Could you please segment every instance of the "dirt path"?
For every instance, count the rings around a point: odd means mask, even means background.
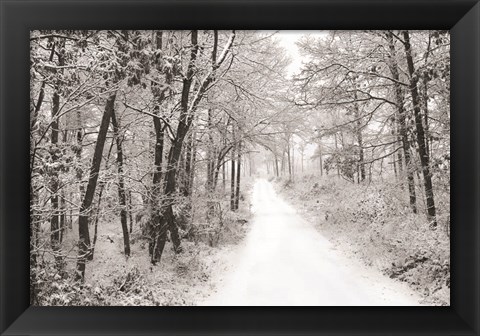
[[[376,271],[346,258],[338,251],[308,223],[301,218],[292,207],[287,204],[277,195],[268,181],[260,179],[255,184],[252,197],[253,220],[251,229],[244,242],[230,258],[230,267],[216,276],[217,292],[211,295],[202,305],[342,305],[419,305],[420,298],[404,284],[393,281]]]

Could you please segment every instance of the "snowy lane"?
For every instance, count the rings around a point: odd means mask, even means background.
[[[418,305],[419,298],[403,284],[395,282],[380,273],[356,263],[337,252],[330,243],[308,223],[304,222],[297,214],[295,210],[278,197],[269,182],[265,180],[259,180],[255,183],[252,200],[253,223],[245,241],[234,258],[229,272],[218,275],[218,291],[209,298],[203,305],[366,305]]]

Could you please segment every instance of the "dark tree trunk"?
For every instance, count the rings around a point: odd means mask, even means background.
[[[152,84],[152,92],[155,98],[154,116],[153,118],[155,139],[154,158],[154,170],[152,180],[152,186],[150,203],[152,211],[148,226],[149,230],[148,235],[150,240],[149,245],[149,250],[150,260],[153,265],[160,261],[163,250],[167,237],[167,229],[164,217],[162,213],[162,202],[161,198],[162,190],[162,170],[164,150],[164,135],[166,124],[162,124],[160,117],[160,107],[165,98],[166,90],[159,90],[153,82]],[[160,51],[163,47],[163,33],[160,31],[156,31],[156,46]],[[165,78],[165,83],[170,84],[172,80],[172,75],[167,72]]]
[[[130,224],[129,233],[131,234],[133,230],[133,225],[134,223],[132,211],[132,194],[131,190],[129,190],[128,195],[128,208],[127,210]]]
[[[364,181],[366,176],[365,169],[364,158],[363,137],[362,130],[362,126],[360,114],[360,109],[359,109],[357,92],[355,90],[354,99],[355,97],[354,109],[355,113],[354,114],[356,121],[357,119],[356,126],[356,130],[355,128],[356,133],[358,146],[359,156],[358,162],[359,166],[359,183]]]
[[[183,196],[184,196],[188,198],[191,194],[191,190],[192,186],[191,187],[192,164],[192,160],[193,144],[194,140],[193,137],[193,133],[187,137],[186,145],[184,149],[185,150],[184,171],[183,177],[182,192]]]
[[[59,210],[59,173],[58,169],[54,169],[51,174],[50,187],[52,194],[51,200],[52,212],[50,220],[51,228],[51,247],[55,255],[57,266],[60,271],[63,268],[62,263],[62,257],[60,256],[61,234],[61,228],[59,222],[60,213]],[[51,116],[52,120],[51,125],[51,158],[54,163],[58,163],[60,157],[59,138],[59,119],[60,99],[59,90],[62,83],[59,79],[55,86],[55,90],[53,94]],[[59,42],[60,49],[57,54],[58,56],[58,64],[61,68],[65,63],[64,54],[64,41]],[[60,74],[63,72],[60,69]]]
[[[193,132],[192,137],[191,159],[190,166],[190,170],[188,178],[189,179],[190,195],[191,195],[193,191],[195,172],[196,161],[197,151],[197,143],[196,136],[195,132]]]
[[[230,207],[231,211],[235,211],[235,150],[236,146],[234,145],[233,149],[232,147],[231,160],[231,188]]]
[[[393,155],[391,165],[392,163],[395,179],[397,182],[399,179],[399,175],[400,175],[397,169],[396,155]],[[395,129],[396,119],[395,117],[392,121],[390,133],[393,139],[395,136]],[[395,144],[391,147],[395,148],[396,144]]]
[[[83,138],[83,128],[81,114],[80,110],[77,110],[77,115],[76,113],[77,120],[76,143],[74,150],[77,160],[77,164],[75,168],[77,181],[79,182],[80,199],[83,199],[85,189],[84,185],[82,181],[83,177],[83,171],[81,163],[82,161]]]
[[[423,86],[422,94],[423,96],[422,100],[423,104],[422,105],[424,121],[425,135],[425,145],[426,151],[429,155],[429,157],[431,156],[431,152],[430,148],[431,146],[430,141],[429,119],[428,98],[428,80],[426,76],[423,76],[422,86]]]
[[[214,144],[212,132],[213,132],[212,127],[212,110],[213,109],[209,108],[207,118],[207,128],[208,132],[209,144],[207,150],[207,177],[206,188],[209,195],[213,191],[214,181],[215,160],[214,149]]]
[[[52,170],[50,178],[50,185],[49,187],[52,193],[51,202],[52,212],[50,218],[50,237],[51,247],[55,255],[55,259],[59,262],[60,237],[59,216],[59,200],[58,193],[59,191],[58,170]],[[59,124],[58,115],[60,104],[60,97],[56,89],[53,95],[51,115],[52,119],[51,128],[51,157],[53,162],[57,163],[59,159],[58,137],[59,133]]]
[[[437,226],[436,213],[432,181],[430,170],[430,158],[426,146],[424,130],[420,107],[420,101],[417,84],[418,82],[418,76],[415,72],[410,42],[410,39],[408,31],[403,31],[404,43],[409,75],[410,77],[410,89],[412,97],[416,130],[416,136],[422,169],[427,206],[427,213],[431,228],[435,228]]]
[[[223,168],[223,165],[219,159],[218,161],[214,161],[213,187],[213,191],[215,191],[217,187],[218,183],[218,180],[220,172],[220,168],[224,169]]]
[[[222,188],[224,192],[226,189],[226,162],[222,164]]]
[[[164,246],[166,241],[167,229],[163,221],[161,205],[162,201],[160,198],[162,190],[162,169],[164,146],[164,133],[165,127],[161,122],[159,117],[153,117],[155,132],[154,168],[151,193],[152,195],[151,202],[152,214],[149,225],[150,229],[149,236],[150,240],[149,247],[149,252],[152,264],[155,264],[160,261]],[[159,116],[160,112],[159,100],[154,109],[154,114]]]
[[[414,168],[411,156],[410,147],[410,143],[408,137],[407,125],[402,90],[399,83],[399,73],[396,58],[396,54],[392,32],[388,32],[389,45],[391,53],[392,60],[390,67],[393,79],[396,81],[394,85],[395,89],[395,96],[398,114],[399,133],[401,138],[406,167],[407,181],[409,193],[409,202],[413,213],[417,213],[416,198],[414,175]]]
[[[66,222],[66,209],[65,194],[64,190],[61,191],[60,200],[60,206],[59,217],[60,237],[60,243],[62,243],[64,238],[65,232],[67,227]]]
[[[166,242],[167,236],[167,224],[164,217],[161,213],[160,209],[158,209],[152,213],[150,230],[149,235],[150,239],[149,246],[149,250],[150,260],[153,265],[155,265],[160,261],[163,250]]]
[[[221,62],[225,59],[224,57],[218,62],[212,64],[212,70],[201,83],[193,100],[190,105],[189,100],[190,90],[196,70],[195,65],[199,48],[198,43],[198,31],[194,30],[191,33],[191,44],[190,59],[187,68],[186,74],[183,81],[180,104],[180,115],[175,139],[173,141],[169,151],[165,181],[165,193],[166,201],[165,206],[166,210],[165,212],[167,221],[175,251],[181,252],[180,241],[178,231],[173,214],[174,194],[176,190],[176,177],[178,168],[178,164],[185,138],[191,126],[196,108],[214,79],[215,71]],[[235,32],[233,31],[228,43],[233,43]],[[226,46],[230,48],[231,44]],[[227,55],[223,52],[222,55]]]
[[[180,105],[180,115],[176,137],[173,141],[168,155],[167,170],[165,178],[165,186],[164,193],[166,198],[165,209],[165,216],[174,246],[174,249],[179,252],[181,251],[179,236],[173,213],[173,198],[176,187],[176,177],[178,168],[178,164],[182,150],[183,144],[191,124],[192,118],[189,108],[189,96],[195,70],[195,65],[198,49],[198,31],[194,30],[191,33],[191,45],[190,60],[188,66],[186,75],[183,80],[183,84],[182,89]]]
[[[168,158],[166,178],[165,191],[166,196],[170,196],[175,192],[176,184],[176,176],[178,168],[177,166],[179,161],[182,149],[183,143],[190,127],[189,102],[189,98],[190,90],[193,79],[198,48],[198,32],[194,30],[191,33],[191,40],[192,46],[188,68],[186,76],[183,80],[183,84],[181,96],[181,109],[176,138],[173,141],[169,153]]]
[[[99,185],[99,189],[98,198],[95,215],[94,218],[94,230],[93,239],[91,247],[91,254],[92,260],[95,252],[95,248],[98,236],[98,223],[100,218],[101,212],[101,207],[103,192],[105,188],[105,182],[100,180]]]
[[[36,125],[37,120],[38,118],[38,114],[40,110],[43,103],[45,92],[46,81],[42,81],[42,82],[37,100],[36,105],[31,107],[30,126],[30,130],[33,131]],[[55,41],[52,45],[50,52],[49,61],[50,62],[52,62],[55,54],[55,49],[56,45]]]
[[[207,126],[209,142],[209,146],[207,150],[207,192],[212,193],[214,188],[214,182],[215,160],[215,149],[213,137],[213,126],[212,124],[213,112],[212,108],[209,108],[207,118]],[[212,58],[212,66],[215,66],[217,57],[218,39],[218,30],[213,30],[214,36],[212,55],[211,60]]]
[[[241,168],[241,142],[239,142],[237,149],[237,162],[236,181],[235,201],[235,210],[239,209],[240,189]]]
[[[116,92],[107,98],[107,100],[95,146],[87,187],[81,204],[79,218],[79,234],[78,255],[76,271],[77,269],[77,280],[84,281],[86,260],[91,260],[91,248],[89,230],[89,226],[88,226],[91,213],[91,208],[97,183],[102,157],[103,150],[111,117],[113,113],[116,96]]]
[[[60,243],[62,243],[64,238],[65,233],[67,228],[67,219],[66,202],[66,198],[65,189],[62,189],[60,195],[60,212],[59,217],[60,215],[59,222],[60,220],[59,226],[60,224]],[[68,140],[68,132],[66,129],[63,133],[62,142],[65,146],[67,144]]]
[[[224,192],[226,187],[225,185],[226,181],[226,168],[227,162],[225,159],[226,155],[227,155],[231,148],[227,147],[224,143],[224,148],[216,153],[215,165],[214,170],[213,187],[213,191],[215,191],[217,186],[219,174],[220,174],[220,167],[222,170],[223,188]]]
[[[130,256],[130,243],[128,227],[127,220],[127,212],[126,207],[127,207],[125,187],[124,179],[123,174],[124,173],[123,168],[124,164],[122,142],[119,132],[120,127],[114,111],[113,110],[111,120],[114,131],[114,135],[116,143],[117,153],[117,158],[118,186],[118,192],[120,208],[120,220],[122,229],[124,245],[124,252],[126,257]]]
[[[425,138],[426,152],[429,153],[429,157],[431,157],[431,139],[429,125],[429,120],[428,97],[428,83],[429,79],[425,72],[422,76],[422,105],[424,121],[425,134]],[[432,36],[429,32],[429,39],[426,52],[425,53],[425,67],[428,63],[428,57],[431,51],[431,46]]]
[[[403,176],[404,167],[402,151],[397,151],[397,160],[398,166],[397,164],[399,175]],[[400,127],[398,119],[398,115],[399,111],[397,107],[397,114],[395,118],[395,130],[397,137],[397,139],[398,143],[402,144],[402,137],[400,133]],[[402,190],[403,188],[403,184],[401,184]],[[403,97],[402,99],[402,105],[403,103]]]
[[[73,229],[73,220],[74,216],[73,213],[73,209],[71,206],[68,213],[68,227],[69,229]],[[73,192],[70,191],[69,194],[69,198],[70,200],[73,199]]]
[[[103,192],[105,188],[105,181],[100,181],[99,184],[99,189],[98,198],[96,206],[96,210],[94,220],[94,233],[92,245],[91,250],[91,257],[93,260],[98,234],[98,224],[100,216],[101,211],[101,207]],[[112,141],[109,148],[106,159],[105,166],[108,166],[108,164],[111,153],[114,143],[115,139],[112,138]]]

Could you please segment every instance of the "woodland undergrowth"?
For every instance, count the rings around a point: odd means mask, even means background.
[[[215,273],[226,266],[228,254],[244,237],[248,228],[249,216],[248,204],[241,203],[239,210],[235,212],[229,210],[228,197],[221,197],[220,202],[222,221],[215,221],[216,225],[205,226],[204,210],[205,204],[200,196],[193,205],[197,215],[191,220],[190,227],[204,228],[196,231],[194,237],[187,237],[187,231],[183,232],[184,238],[182,242],[183,252],[177,255],[168,241],[161,262],[153,267],[148,258],[148,243],[141,235],[141,228],[135,227],[131,237],[131,255],[128,259],[122,254],[123,244],[121,228],[118,221],[102,218],[99,224],[99,234],[95,249],[94,260],[87,263],[87,276],[84,283],[75,282],[75,250],[71,251],[72,258],[65,257],[63,271],[59,272],[53,258],[44,255],[38,267],[37,278],[37,306],[150,306],[196,305],[210,294],[214,286],[212,278]],[[65,245],[69,245],[68,240],[74,245],[76,229],[76,225],[66,233]]]
[[[348,255],[359,259],[369,266],[376,268],[391,278],[405,282],[422,296],[424,304],[449,305],[450,299],[450,266],[449,203],[447,195],[438,195],[443,207],[438,209],[439,228],[431,230],[421,209],[418,214],[413,214],[408,207],[407,192],[401,193],[397,185],[393,182],[384,181],[380,184],[355,184],[332,177],[320,177],[310,175],[298,178],[294,181],[280,178],[276,178],[276,186],[282,194],[287,195],[289,201],[303,213],[325,237]]]

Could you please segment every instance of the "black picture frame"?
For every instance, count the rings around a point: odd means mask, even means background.
[[[252,334],[299,335],[315,334],[442,335],[479,335],[479,210],[480,58],[480,4],[473,0],[388,1],[368,0],[300,0],[158,1],[142,1],[0,0],[1,47],[0,182],[0,332],[4,335],[141,335],[146,334],[179,335]],[[300,29],[447,29],[451,31],[451,106],[452,110],[451,233],[451,307],[321,307],[315,308],[271,307],[165,307],[161,308],[133,307],[29,307],[29,192],[29,134],[29,29],[156,29],[165,29]]]

